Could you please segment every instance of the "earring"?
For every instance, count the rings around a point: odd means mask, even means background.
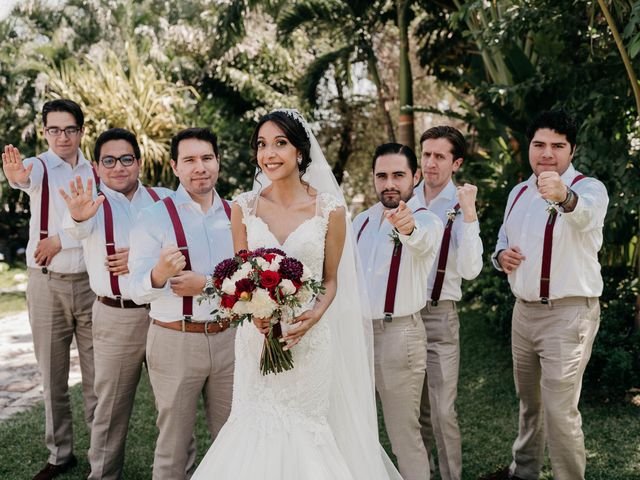
[[[298,165],[301,165],[302,161],[302,156],[303,155],[299,154],[298,153],[297,160]]]

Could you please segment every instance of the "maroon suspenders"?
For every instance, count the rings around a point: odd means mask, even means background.
[[[102,191],[98,195],[104,196],[103,208],[105,227],[105,243],[107,256],[116,254],[113,215],[112,208],[106,196]],[[121,300],[121,291],[119,285],[119,277],[113,274],[113,272],[109,271],[110,286],[113,294],[117,299]],[[146,190],[155,202],[159,201],[160,199],[157,193],[150,187],[145,187]],[[96,175],[96,186],[99,185],[99,179]]]
[[[41,162],[43,169],[42,191],[41,196],[40,221],[40,229],[39,236],[40,240],[46,239],[48,236],[49,203],[49,195],[48,174],[46,164],[40,157],[35,157]],[[43,271],[47,268],[44,266]]]
[[[551,209],[545,228],[543,247],[541,272],[540,283],[540,302],[547,305],[549,301],[550,275],[553,241],[553,231],[557,217],[557,209]],[[583,175],[578,175],[572,180],[571,187],[579,181],[586,177]]]
[[[384,312],[384,322],[391,322],[394,313],[395,301],[402,251],[402,243],[398,242],[394,242],[394,248],[392,253],[385,297]],[[356,242],[358,242],[365,228],[369,222],[369,216],[365,220],[358,233]],[[428,209],[421,207],[414,211],[414,214],[420,211],[425,211]]]
[[[540,287],[539,291],[541,304],[549,304],[550,273],[553,242],[553,232],[558,213],[556,209],[551,209],[546,223],[543,243],[542,262],[541,268]],[[527,188],[525,184],[518,193],[507,214],[508,218],[516,203]],[[571,187],[587,176],[580,174],[575,177],[571,183]]]
[[[436,274],[433,287],[432,286],[431,303],[433,306],[437,306],[439,301],[445,276],[449,250],[450,246],[450,241],[453,223],[456,215],[460,208],[460,204],[458,202],[453,208],[455,213],[454,216],[448,218],[444,231],[441,245]]]
[[[186,236],[174,202],[170,197],[165,197],[162,201],[164,203],[172,223],[176,239],[177,245],[179,249],[185,257],[186,263],[184,270],[191,270],[191,265]],[[189,296],[183,296],[183,307],[182,311],[184,320],[191,320],[193,313],[193,297]],[[230,206],[226,200],[221,199],[226,216],[230,220],[231,214],[231,210]]]

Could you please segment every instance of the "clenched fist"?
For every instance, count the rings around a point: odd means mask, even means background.
[[[475,202],[478,190],[476,186],[468,183],[466,183],[462,186],[457,187],[456,195],[459,204],[464,216],[464,221],[467,223],[475,222],[477,219],[477,215]]]
[[[393,209],[385,210],[384,214],[386,219],[393,225],[398,232],[404,235],[410,235],[413,231],[415,227],[415,222],[412,211],[407,207],[405,202],[401,200],[397,208]]]
[[[164,286],[169,279],[183,270],[186,266],[186,259],[176,245],[170,245],[161,249],[159,260],[151,272],[151,280],[153,288],[160,288]]]
[[[537,183],[538,190],[542,198],[546,200],[559,203],[564,201],[567,197],[568,192],[567,187],[563,182],[557,172],[549,171],[545,171],[538,176]]]
[[[497,258],[498,262],[506,274],[510,274],[518,268],[521,262],[525,260],[525,257],[522,253],[519,247],[515,246],[501,251]]]

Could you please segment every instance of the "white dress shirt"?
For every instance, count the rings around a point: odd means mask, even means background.
[[[595,178],[584,178],[570,188],[579,196],[574,212],[559,213],[553,233],[553,245],[551,261],[549,299],[555,299],[574,296],[600,297],[603,286],[598,255],[603,241],[602,230],[609,200],[605,186]],[[501,250],[516,246],[520,248],[525,259],[508,277],[512,291],[516,297],[526,301],[540,301],[540,282],[545,226],[548,219],[547,204],[541,197],[536,187],[536,176],[532,175],[528,180],[517,185],[510,193],[505,211],[504,220],[499,232],[497,245],[493,256],[494,266],[501,270],[496,258]],[[561,177],[562,181],[569,186],[578,173],[571,164]],[[507,214],[517,195],[525,184],[529,186],[520,197],[507,218]]]
[[[469,280],[476,278],[482,269],[483,245],[480,236],[479,221],[469,222],[464,222],[464,213],[460,210],[453,223],[445,275],[439,300],[446,300],[459,301],[462,296],[461,285],[462,279]],[[427,205],[424,192],[424,183],[419,184],[414,191],[415,196],[419,199],[420,203],[440,218],[444,226],[448,223],[447,211],[451,210],[458,202],[456,195],[456,187],[451,180],[444,189]],[[430,299],[436,275],[442,241],[441,237],[433,265],[428,280],[428,299]]]
[[[427,280],[443,231],[442,221],[434,214],[424,210],[414,214],[416,227],[410,235],[397,234],[403,246],[398,278],[393,315],[397,317],[410,315],[422,309],[427,302]],[[364,271],[366,286],[373,319],[384,319],[384,307],[390,266],[394,243],[390,236],[394,229],[390,222],[383,218],[384,206],[379,202],[355,218],[353,228],[356,238],[367,217],[369,221],[358,241],[358,247]],[[414,212],[421,207],[419,200],[414,196],[407,202],[407,206]]]
[[[166,207],[162,201],[142,210],[130,236],[129,268],[130,272],[130,291],[132,300],[139,304],[151,303],[150,316],[154,319],[167,322],[183,319],[183,299],[171,290],[169,280],[162,288],[153,288],[151,284],[151,271],[158,261],[161,249],[166,246],[177,245],[174,229]],[[192,271],[201,275],[212,274],[215,267],[220,261],[233,256],[234,252],[229,220],[226,214],[220,197],[215,192],[215,199],[208,211],[203,212],[199,204],[194,201],[181,184],[172,196],[186,236]],[[214,319],[211,313],[218,305],[214,303],[204,302],[198,304],[197,295],[193,300],[193,321],[205,321]]]
[[[62,249],[51,261],[48,270],[59,273],[80,273],[86,271],[81,243],[67,235],[63,229],[63,220],[64,214],[67,209],[65,201],[59,193],[59,187],[68,192],[70,181],[79,175],[85,184],[88,178],[93,178],[92,166],[78,149],[78,162],[73,168],[50,149],[38,156],[45,162],[47,167],[49,194],[49,202],[48,237],[59,235]],[[30,196],[30,207],[31,213],[29,227],[29,240],[27,245],[26,256],[27,266],[31,268],[42,268],[35,261],[34,255],[40,236],[41,203],[43,174],[43,167],[39,160],[34,156],[23,161],[25,167],[32,163],[34,164],[28,183],[21,185],[10,183],[11,187],[22,189]]]
[[[82,222],[77,222],[73,220],[68,210],[65,213],[63,222],[64,230],[70,237],[82,242],[86,264],[92,290],[99,296],[115,298],[111,288],[109,271],[105,263],[107,254],[106,247],[104,208],[102,205],[92,218]],[[115,248],[129,248],[129,238],[131,230],[141,210],[155,203],[153,199],[139,180],[138,187],[130,201],[123,193],[112,190],[102,182],[100,188],[109,202],[112,210]],[[129,284],[129,274],[117,276],[122,299],[130,299]],[[173,191],[166,188],[156,187],[155,191],[161,199],[173,193]]]

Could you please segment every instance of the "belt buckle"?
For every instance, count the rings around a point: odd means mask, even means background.
[[[385,323],[391,323],[393,318],[391,313],[385,313],[384,320]]]
[[[204,333],[207,338],[209,336],[208,327],[209,323],[215,323],[208,320],[204,322]]]

